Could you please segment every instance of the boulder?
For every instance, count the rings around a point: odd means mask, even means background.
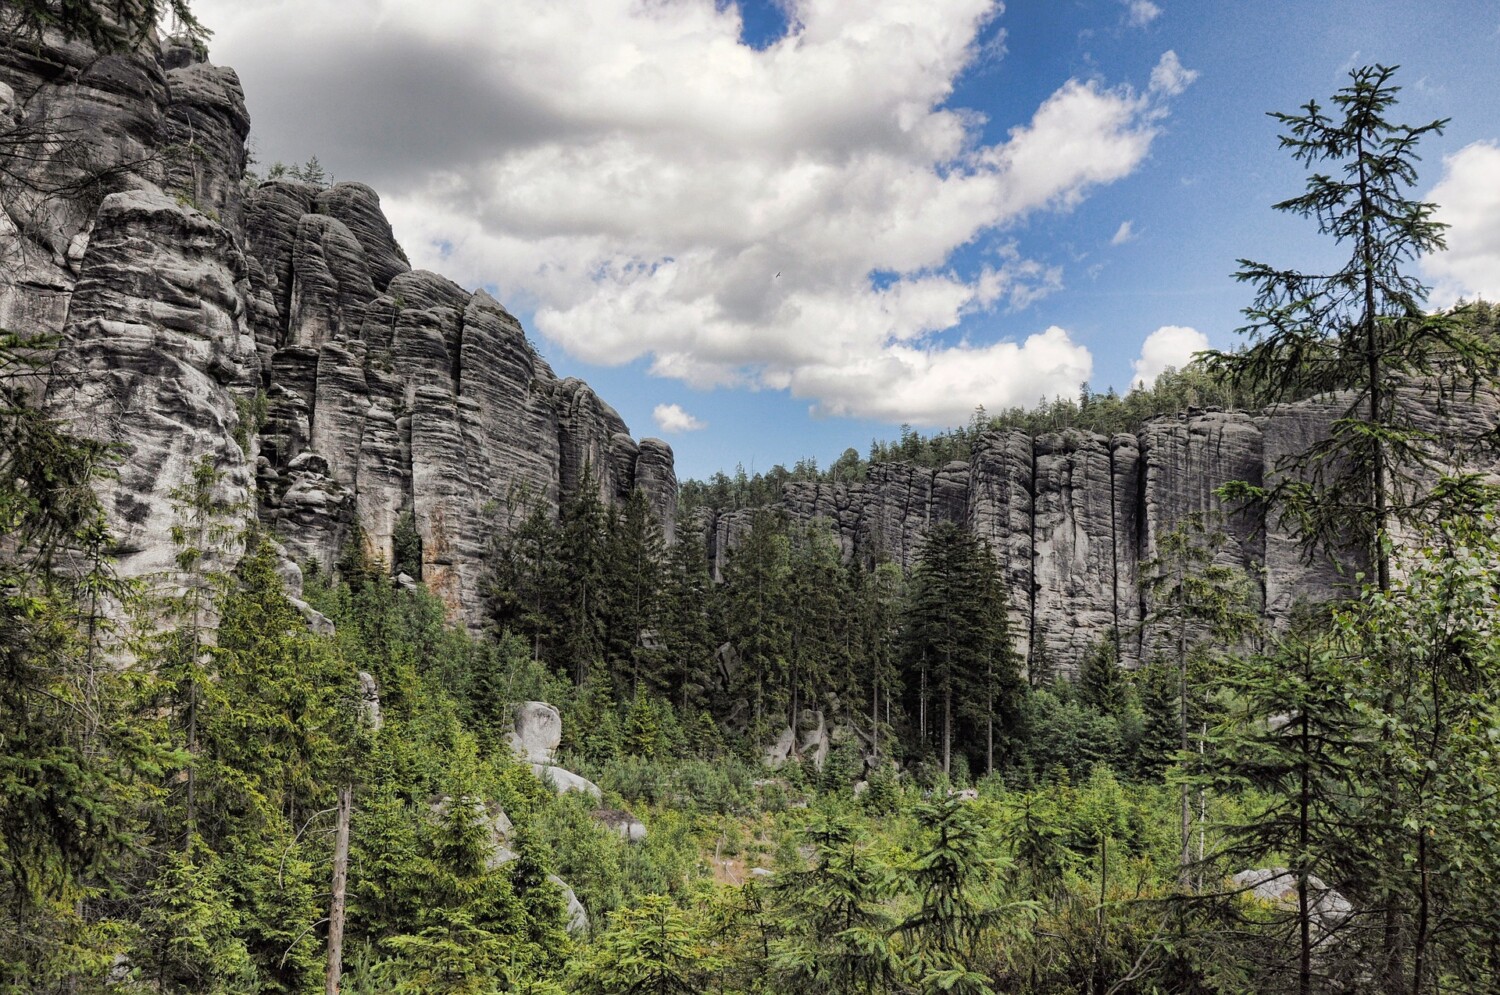
[[[1295,911],[1298,907],[1296,873],[1284,866],[1242,871],[1232,876],[1231,882],[1234,889],[1252,896],[1257,900],[1284,909]],[[1315,927],[1324,932],[1336,929],[1354,912],[1353,906],[1343,895],[1316,876],[1309,875],[1308,881],[1311,897],[1310,916]]]
[[[764,764],[771,769],[778,769],[786,763],[790,756],[796,741],[796,731],[790,727],[784,728],[774,743],[767,747],[764,753]]]
[[[519,759],[532,764],[546,766],[552,763],[561,740],[562,726],[560,714],[556,708],[544,702],[530,701],[517,706],[509,739],[512,750]]]
[[[647,828],[628,811],[616,809],[597,809],[591,814],[595,821],[628,842],[633,843],[643,842],[647,836]]]
[[[778,769],[795,754],[798,758],[811,761],[817,769],[821,769],[827,757],[831,744],[830,732],[821,710],[805,709],[800,711],[796,728],[789,726],[781,731],[776,741],[764,750],[764,763],[772,769]]]
[[[303,617],[309,629],[316,634],[330,637],[335,635],[336,628],[333,622],[324,615],[302,600],[288,597],[288,600],[292,605]]]
[[[358,675],[361,703],[361,721],[373,732],[378,732],[383,724],[378,687],[374,677],[369,673],[361,671]],[[510,825],[507,819],[507,833]]]
[[[565,903],[568,921],[566,927],[567,931],[571,934],[579,934],[588,932],[590,922],[586,909],[568,884],[563,880],[555,875],[549,874],[546,879],[559,888]]]
[[[559,796],[574,790],[586,794],[597,800],[602,799],[602,793],[597,785],[585,778],[563,768],[551,765],[531,764],[533,773],[543,782],[551,785]]]

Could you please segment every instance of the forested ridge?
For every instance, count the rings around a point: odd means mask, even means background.
[[[1429,206],[1405,198],[1423,128],[1391,124],[1392,69],[1356,69],[1332,105],[1280,116],[1286,149],[1311,168],[1306,194],[1277,206],[1312,220],[1348,257],[1339,273],[1317,276],[1241,260],[1251,296],[1244,344],[1122,397],[1089,392],[941,435],[873,446],[870,458],[946,463],[986,429],[1121,431],[1186,404],[1239,406],[1336,393],[1349,401],[1325,440],[1286,459],[1279,477],[1226,494],[1286,517],[1311,558],[1357,549],[1371,568],[1273,632],[1255,608],[1251,578],[1219,561],[1217,522],[1191,517],[1161,537],[1143,571],[1147,658],[1137,671],[1119,667],[1115,634],[1098,642],[1072,681],[1035,654],[1023,668],[993,552],[953,524],[930,529],[912,565],[846,563],[828,530],[761,509],[715,581],[691,505],[759,507],[774,500],[779,474],[693,487],[671,545],[641,493],[610,504],[587,481],[558,513],[521,506],[511,528],[488,538],[482,626],[455,625],[449,606],[407,576],[424,558],[415,522],[396,521],[389,564],[354,534],[335,566],[291,565],[272,534],[223,494],[220,468],[206,458],[173,490],[170,568],[144,580],[117,576],[109,518],[96,493],[120,454],[75,434],[35,401],[44,338],[13,329],[0,342],[0,990],[18,993],[795,993],[1493,992],[1500,989],[1500,699],[1500,549],[1488,479],[1447,461],[1389,383],[1414,384],[1431,403],[1496,386],[1499,365],[1487,306],[1432,313],[1406,264],[1442,244]],[[123,4],[69,28],[103,47],[136,41],[172,3]],[[522,705],[556,706],[562,741],[546,765],[517,753]],[[38,33],[63,24],[75,5],[9,4],[7,30]],[[862,473],[857,452],[826,473]]]

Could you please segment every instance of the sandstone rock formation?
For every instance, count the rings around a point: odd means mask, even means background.
[[[0,49],[0,327],[57,337],[45,400],[80,431],[120,446],[120,473],[103,487],[125,577],[170,577],[176,495],[205,457],[216,474],[211,487],[226,520],[252,511],[279,536],[292,560],[330,567],[353,538],[394,569],[398,529],[414,531],[420,555],[399,568],[443,598],[453,618],[478,625],[486,546],[536,508],[555,515],[562,501],[590,487],[608,502],[642,491],[670,540],[677,527],[677,483],[670,446],[655,439],[634,440],[617,412],[580,380],[557,377],[501,302],[429,272],[412,270],[372,189],[359,183],[315,184],[289,179],[247,184],[245,145],[250,125],[238,77],[180,38],[131,54],[105,56],[49,34],[33,47]],[[1123,664],[1139,666],[1153,651],[1140,579],[1163,534],[1194,515],[1218,516],[1224,562],[1247,569],[1272,620],[1285,619],[1299,600],[1349,578],[1360,562],[1308,564],[1284,527],[1223,507],[1215,492],[1224,482],[1274,480],[1282,457],[1326,433],[1338,405],[1321,400],[1259,414],[1201,411],[1155,420],[1136,435],[989,433],[967,460],[929,469],[896,462],[874,465],[859,483],[790,483],[779,503],[793,519],[826,521],[849,559],[913,562],[925,534],[941,521],[966,524],[990,544],[1009,584],[1012,630],[1025,658],[1068,674],[1101,639],[1116,639]],[[751,524],[753,511],[699,512],[688,527],[703,531],[716,576]],[[1500,407],[1488,399],[1430,410],[1435,445],[1446,446],[1450,427],[1494,428]],[[229,543],[216,566],[231,566],[239,552]]]
[[[603,795],[597,785],[581,776],[554,764],[555,754],[561,741],[562,727],[560,713],[551,705],[545,702],[529,701],[517,706],[508,740],[517,759],[530,765],[537,778],[552,787],[559,795],[575,791],[599,800]]]
[[[624,840],[631,843],[644,842],[648,835],[646,827],[628,811],[617,809],[597,809],[591,813],[593,820],[609,831],[618,835]]]
[[[1275,907],[1279,910],[1296,912],[1298,908],[1297,875],[1285,866],[1240,871],[1231,877],[1231,885],[1234,890],[1244,892],[1258,901]],[[1309,916],[1316,933],[1323,934],[1335,929],[1346,921],[1355,910],[1346,897],[1315,875],[1309,875],[1308,882],[1310,895]]]
[[[551,705],[543,702],[529,701],[518,705],[515,711],[512,730],[509,734],[509,742],[517,758],[529,763],[544,765],[551,764],[561,740],[562,728],[560,713]]]
[[[845,557],[870,562],[887,557],[911,568],[926,532],[939,522],[962,522],[990,545],[1009,586],[1011,632],[1024,660],[1057,673],[1074,675],[1089,649],[1104,639],[1116,640],[1122,665],[1133,668],[1149,660],[1157,643],[1149,621],[1151,607],[1141,582],[1164,534],[1195,517],[1220,534],[1219,562],[1245,571],[1269,621],[1284,622],[1300,600],[1324,596],[1363,567],[1358,551],[1311,563],[1281,521],[1227,505],[1217,494],[1224,484],[1237,480],[1256,485],[1275,481],[1285,458],[1323,437],[1342,408],[1338,397],[1295,403],[1261,413],[1198,411],[1153,420],[1137,435],[1103,436],[1074,430],[1035,437],[1013,431],[987,433],[977,442],[970,461],[931,469],[900,463],[873,465],[863,483],[787,483],[778,506],[794,522],[822,521],[839,538]],[[1424,416],[1436,438],[1477,437],[1500,424],[1500,401],[1487,396],[1435,406]],[[749,529],[754,511],[699,511],[693,525],[702,530],[717,577]],[[1494,454],[1456,454],[1455,462],[1494,475]],[[766,753],[773,765],[792,752],[794,737],[790,729]],[[1408,387],[1405,404],[1420,412],[1426,398]]]
[[[770,769],[778,769],[794,757],[811,762],[816,769],[821,769],[828,756],[832,739],[823,711],[814,709],[801,709],[796,727],[789,726],[782,731],[777,740],[764,751],[763,761]]]
[[[84,433],[121,444],[121,473],[104,495],[122,544],[121,574],[131,578],[170,572],[174,496],[204,457],[217,471],[216,495],[229,518],[253,511],[280,536],[293,559],[329,567],[357,534],[369,553],[394,566],[393,536],[408,519],[421,537],[420,580],[445,600],[453,617],[478,624],[483,555],[491,538],[537,507],[549,512],[586,486],[612,502],[641,489],[668,536],[675,528],[677,485],[670,446],[656,440],[635,441],[617,412],[580,381],[556,377],[510,313],[485,291],[471,292],[433,273],[413,272],[372,189],[359,183],[246,182],[246,145],[250,124],[238,78],[185,39],[173,38],[131,54],[101,56],[83,44],[47,35],[34,47],[0,52],[0,327],[60,337],[47,400]]]

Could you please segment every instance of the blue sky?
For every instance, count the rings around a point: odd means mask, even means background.
[[[1402,120],[1452,119],[1445,135],[1425,145],[1422,183],[1455,222],[1449,255],[1425,271],[1442,296],[1500,292],[1500,110],[1491,93],[1500,72],[1500,5],[1490,3],[1246,3],[1122,0],[836,4],[821,0],[716,8],[710,0],[512,4],[502,25],[490,3],[365,0],[367,17],[353,20],[334,0],[302,0],[290,35],[287,0],[200,0],[195,9],[216,32],[212,55],[242,72],[261,161],[319,158],[336,176],[374,184],[413,260],[472,286],[487,285],[519,315],[559,373],[581,376],[618,408],[637,434],[667,438],[684,477],[833,457],[912,422],[926,428],[959,422],[977,398],[993,407],[1068,388],[1083,371],[1095,387],[1127,388],[1147,337],[1167,326],[1148,358],[1157,366],[1201,341],[1229,346],[1248,293],[1230,277],[1240,256],[1291,266],[1316,266],[1329,252],[1308,223],[1269,210],[1302,187],[1302,170],[1279,150],[1269,110],[1292,111],[1311,97],[1325,102],[1357,64],[1401,64]]]

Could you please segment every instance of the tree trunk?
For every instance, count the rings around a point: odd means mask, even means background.
[[[951,756],[953,700],[951,678],[944,690],[944,716],[943,739],[943,765],[944,775],[951,774]]]
[[[1305,713],[1305,703],[1300,720],[1301,749],[1299,779],[1298,814],[1298,853],[1296,862],[1299,927],[1299,970],[1298,995],[1310,995],[1312,983],[1312,946],[1307,858],[1310,835],[1310,784],[1309,771],[1311,743],[1309,718]],[[1310,660],[1303,665],[1310,671]]]
[[[1186,604],[1179,604],[1177,643],[1177,652],[1179,675],[1179,718],[1180,748],[1185,756],[1189,748],[1188,729],[1188,682],[1186,648]],[[1190,786],[1184,781],[1180,788],[1180,858],[1179,881],[1184,890],[1191,886],[1190,867],[1192,863],[1191,846],[1192,813]],[[1179,601],[1183,599],[1182,586],[1185,581],[1179,580]]]
[[[332,893],[329,922],[325,995],[339,995],[341,974],[350,826],[352,815],[352,785],[343,785],[338,790],[335,844],[333,858]]]

